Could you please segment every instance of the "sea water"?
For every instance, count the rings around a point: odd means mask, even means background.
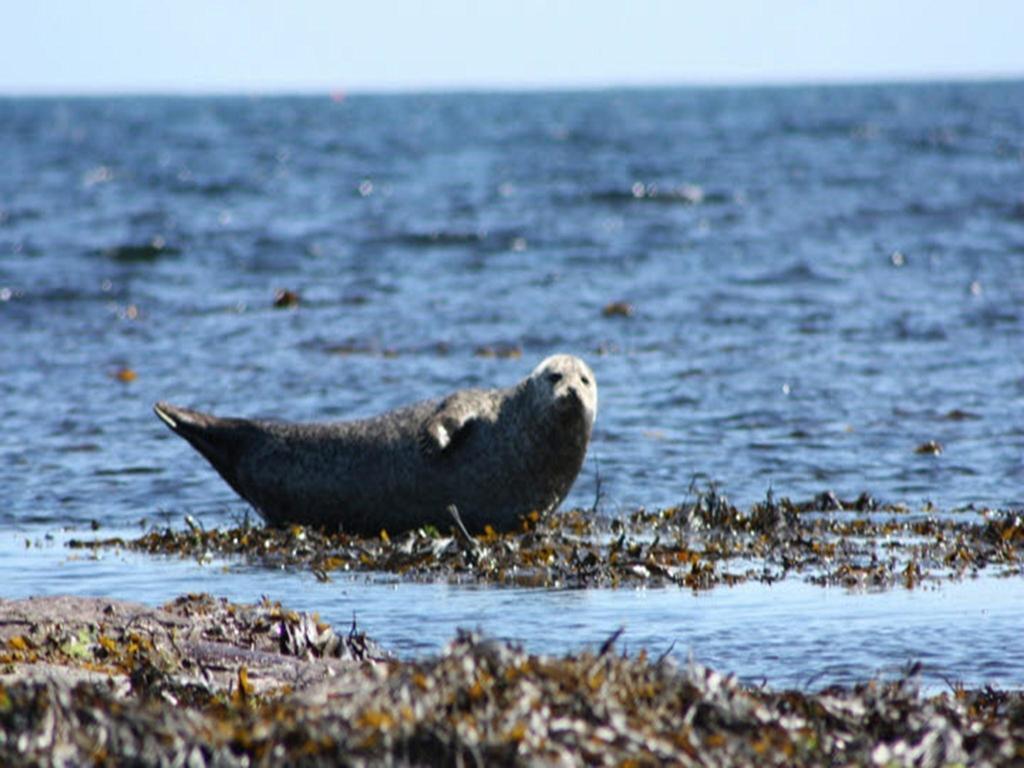
[[[926,657],[938,675],[1023,685],[1024,668],[1002,656],[1024,628],[1021,578],[991,579],[882,595],[852,595],[793,582],[692,594],[678,590],[569,592],[404,584],[362,579],[320,585],[310,575],[193,564],[109,553],[94,561],[61,546],[65,529],[140,530],[140,521],[179,526],[187,513],[209,527],[238,521],[246,507],[193,451],[152,416],[158,398],[220,413],[304,420],[360,417],[460,387],[511,385],[551,352],[568,351],[588,359],[599,381],[600,409],[588,460],[568,502],[609,516],[675,504],[710,482],[743,507],[772,493],[802,499],[825,490],[941,509],[1024,506],[1024,82],[811,88],[633,90],[568,93],[200,98],[4,99],[0,109],[0,596],[78,591],[157,602],[198,589],[248,600],[266,593],[344,623],[354,611],[369,632],[405,654],[436,648],[459,626],[476,625],[540,651],[571,650],[626,626],[623,643],[705,660],[748,677],[791,683],[847,681]],[[298,307],[274,308],[279,289],[297,293]],[[914,450],[930,440],[943,446],[939,455]]]

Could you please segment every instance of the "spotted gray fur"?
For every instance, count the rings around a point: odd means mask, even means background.
[[[487,524],[498,530],[516,529],[525,513],[553,511],[563,501],[582,467],[597,410],[597,383],[587,363],[571,355],[556,355],[543,360],[528,377],[507,389],[462,389],[441,400],[424,401],[368,419],[327,423],[293,423],[218,417],[160,402],[153,407],[158,417],[199,451],[232,487],[272,525],[304,524],[325,526],[362,534],[393,533],[429,524],[446,531],[451,521],[446,507],[455,504],[467,529],[479,533]]]

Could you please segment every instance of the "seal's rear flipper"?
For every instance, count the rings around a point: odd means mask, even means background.
[[[165,402],[159,402],[154,405],[154,412],[171,430],[188,441],[196,450],[200,452],[231,486],[245,499],[247,495],[238,488],[235,469],[240,456],[245,447],[245,438],[250,431],[248,421],[241,419],[227,419],[176,406]]]
[[[217,422],[223,421],[217,417],[177,406],[162,401],[154,404],[154,412],[169,428],[187,439],[191,440],[191,436],[197,436],[216,427]]]
[[[152,407],[155,413],[171,430],[178,431],[178,419],[184,410],[163,401],[157,403]]]

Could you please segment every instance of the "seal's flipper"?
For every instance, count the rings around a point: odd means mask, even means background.
[[[239,457],[247,442],[246,437],[251,431],[251,423],[243,419],[223,418],[173,405],[165,402],[159,402],[154,405],[154,412],[171,430],[188,441],[198,452],[202,454],[235,491],[245,498],[246,494],[239,488],[235,470]]]
[[[177,406],[164,402],[159,402],[154,405],[154,412],[172,431],[184,438],[219,470],[228,461],[228,446],[223,443],[233,442],[218,438],[217,433],[225,431],[218,428],[218,422],[223,421],[217,417]]]
[[[173,431],[177,432],[180,424],[190,421],[192,416],[198,415],[198,413],[187,410],[162,401],[155,404],[153,408],[156,415]]]
[[[451,450],[464,440],[479,414],[479,401],[475,398],[465,397],[463,393],[457,393],[442,401],[435,412],[424,424],[420,437],[420,448],[427,454],[443,453]]]

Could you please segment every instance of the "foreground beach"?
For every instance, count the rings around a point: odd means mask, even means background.
[[[782,688],[759,687],[664,651],[626,650],[617,631],[596,647],[548,656],[462,630],[440,652],[414,658],[397,658],[353,626],[339,627],[267,599],[253,606],[190,593],[157,608],[115,599],[61,596],[0,601],[0,760],[4,765],[155,764],[196,765],[470,764],[897,765],[1014,765],[1024,758],[1024,693],[985,687],[971,690],[950,679],[941,691],[920,683],[920,665],[911,663],[898,676],[845,686]],[[453,521],[450,531],[420,530],[398,537],[359,538],[295,526],[281,530],[249,526],[207,531],[190,520],[183,530],[156,529],[132,539],[95,535],[66,542],[72,551],[119,549],[193,559],[239,558],[257,568],[307,570],[323,581],[343,571],[387,572],[404,581],[443,580],[492,586],[660,587],[706,591],[740,582],[800,578],[813,584],[903,590],[986,574],[1006,577],[1019,573],[1024,537],[1019,514],[987,510],[923,514],[861,498],[846,501],[826,493],[803,503],[769,497],[744,513],[710,488],[682,507],[606,521],[580,510],[525,521],[521,533],[470,536]]]
[[[621,655],[612,636],[601,648],[561,657],[540,656],[468,633],[457,635],[441,655],[417,661],[394,660],[354,628],[338,630],[278,604],[238,605],[204,595],[188,595],[157,610],[122,601],[81,598],[42,598],[0,602],[0,759],[4,765],[160,764],[165,765],[505,764],[712,765],[1014,765],[1024,758],[1024,694],[953,688],[930,697],[917,692],[911,668],[903,679],[807,693],[743,686],[730,677],[698,665],[679,666],[669,658]]]
[[[613,635],[601,648],[562,657],[539,656],[470,634],[459,634],[439,656],[418,661],[396,661],[355,629],[337,631],[312,617],[273,603],[245,606],[191,594],[156,610],[127,602],[81,598],[42,598],[0,603],[0,759],[5,765],[150,764],[203,765],[338,764],[459,764],[534,763],[569,764],[814,765],[840,764],[1011,765],[1024,758],[1024,694],[952,688],[931,697],[918,693],[911,668],[904,679],[808,693],[748,687],[698,664],[681,667],[667,659],[619,655]]]

